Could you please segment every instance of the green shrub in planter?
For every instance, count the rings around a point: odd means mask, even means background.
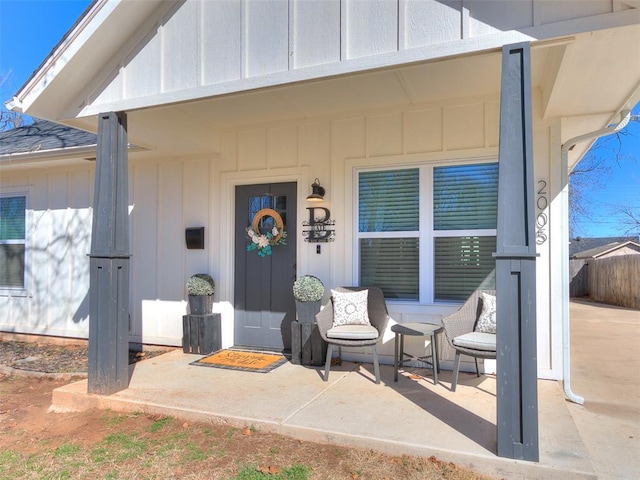
[[[215,284],[213,279],[209,274],[198,273],[191,276],[187,282],[187,293],[190,295],[213,295],[215,291]]]
[[[212,313],[213,301],[213,297],[215,290],[215,285],[214,281],[210,275],[200,273],[192,275],[187,282],[187,292],[189,296],[189,301],[190,313],[193,315],[204,315]]]
[[[300,302],[309,302],[320,301],[324,294],[324,285],[320,279],[311,275],[304,275],[295,281],[293,287],[293,294],[295,299]]]
[[[311,275],[304,275],[294,282],[293,289],[293,294],[296,301],[297,318],[299,323],[311,323],[315,322],[315,316],[320,310],[320,302],[324,293],[324,286],[320,279]]]

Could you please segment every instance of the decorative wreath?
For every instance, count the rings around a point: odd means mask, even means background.
[[[284,229],[284,223],[281,217],[275,210],[266,208],[257,212],[250,227],[247,227],[247,233],[251,242],[247,247],[247,251],[257,250],[258,255],[262,257],[272,254],[272,246],[285,245],[286,233]],[[263,234],[260,233],[259,226],[260,220],[264,217],[273,217],[275,225],[270,232]]]

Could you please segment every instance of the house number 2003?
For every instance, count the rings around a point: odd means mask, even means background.
[[[544,179],[537,182],[536,203],[537,212],[536,221],[536,244],[541,245],[547,241],[547,231],[548,217],[544,210],[548,207],[547,190],[547,183]]]

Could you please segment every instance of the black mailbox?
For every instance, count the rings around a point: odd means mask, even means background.
[[[185,228],[185,237],[187,249],[204,249],[204,227],[200,227],[196,228]]]

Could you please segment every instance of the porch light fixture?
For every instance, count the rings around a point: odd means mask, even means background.
[[[319,202],[324,200],[325,190],[319,183],[319,179],[315,177],[315,179],[311,186],[312,188],[312,193],[306,197],[306,200],[312,202]]]

